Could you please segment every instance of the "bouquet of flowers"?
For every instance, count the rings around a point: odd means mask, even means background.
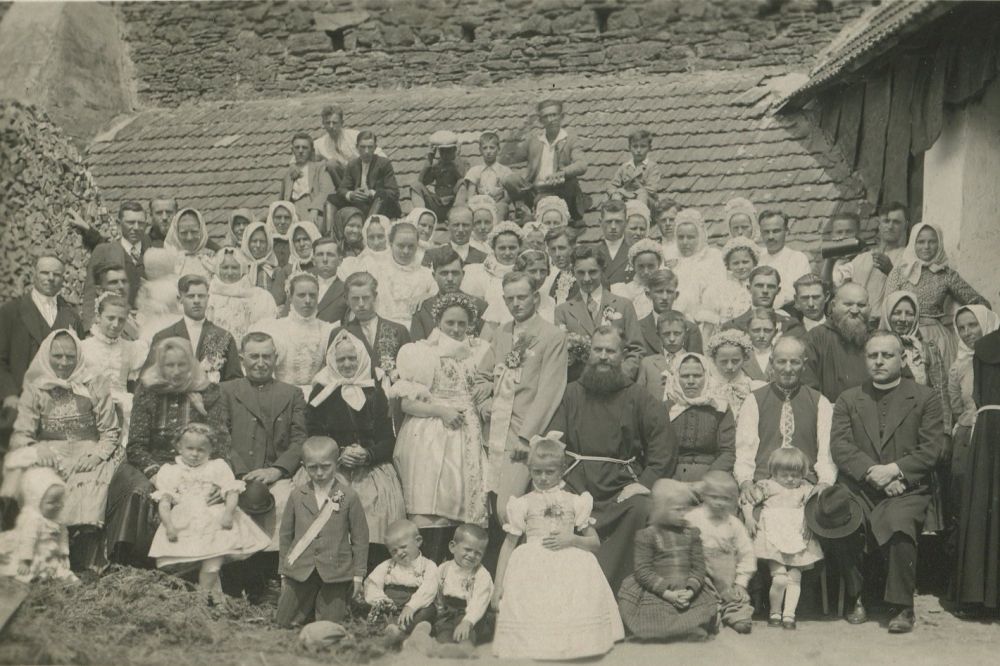
[[[586,362],[590,354],[590,340],[584,335],[576,333],[567,333],[567,351],[568,365],[573,365]]]
[[[515,340],[511,350],[505,357],[504,365],[509,369],[513,370],[522,367],[524,361],[527,357],[529,348],[531,343],[531,339],[521,333]]]

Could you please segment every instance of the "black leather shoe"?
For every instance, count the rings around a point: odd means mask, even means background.
[[[855,603],[854,607],[846,618],[847,622],[853,625],[863,624],[863,623],[867,622],[868,618],[867,612],[860,598],[858,598]]]
[[[788,630],[797,630],[797,624],[795,618],[786,617],[782,619],[781,624],[783,629]]]
[[[782,621],[780,616],[770,616],[767,622],[767,627],[776,627],[780,628],[782,625]]]
[[[904,608],[894,617],[890,621],[888,625],[888,632],[895,634],[909,633],[913,630],[915,622],[915,617],[912,609],[908,608]]]

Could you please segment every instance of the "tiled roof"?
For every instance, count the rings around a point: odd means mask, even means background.
[[[786,102],[793,102],[810,95],[847,72],[856,71],[874,58],[886,52],[904,36],[934,20],[957,7],[961,3],[936,0],[886,0],[881,4],[871,8],[854,21],[848,24],[818,55],[807,82],[789,95]]]
[[[559,81],[556,88],[539,89],[539,83],[475,89],[414,89],[357,96],[328,95],[237,103],[208,103],[175,109],[144,111],[116,133],[91,147],[88,158],[95,177],[107,200],[146,199],[164,192],[174,193],[184,205],[199,208],[211,222],[221,223],[231,209],[246,206],[262,211],[278,196],[280,178],[289,163],[291,133],[305,130],[318,137],[319,109],[332,101],[344,107],[347,126],[373,128],[394,165],[401,186],[416,181],[431,133],[440,127],[456,130],[464,142],[463,155],[476,161],[478,133],[488,129],[498,130],[505,141],[523,133],[533,116],[534,104],[543,96],[565,100],[566,124],[587,141],[590,168],[582,181],[583,189],[599,202],[607,183],[627,155],[627,132],[638,125],[654,133],[653,158],[662,165],[668,193],[684,206],[698,207],[712,224],[712,235],[724,233],[719,222],[726,200],[745,195],[761,208],[782,208],[793,220],[793,236],[804,242],[815,242],[820,223],[844,203],[858,200],[861,189],[847,181],[836,182],[830,173],[847,173],[794,116],[772,116],[769,111],[768,72],[713,72],[631,80],[619,77]]]

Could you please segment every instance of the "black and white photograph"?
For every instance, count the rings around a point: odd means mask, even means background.
[[[1000,0],[0,0],[0,665],[265,666],[508,664],[934,665],[995,663],[1000,633],[1000,312],[1000,95]]]

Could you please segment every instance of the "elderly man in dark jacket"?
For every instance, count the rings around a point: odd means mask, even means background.
[[[836,402],[832,419],[831,452],[839,471],[839,482],[847,486],[863,508],[865,532],[869,540],[887,560],[888,568],[884,599],[899,610],[887,627],[892,634],[910,632],[914,625],[913,601],[916,573],[917,539],[921,532],[933,490],[933,470],[938,461],[943,441],[942,406],[932,390],[902,376],[902,342],[893,333],[879,332],[870,337],[865,347],[865,357],[869,378],[862,385],[847,389]],[[857,595],[857,602],[847,620],[853,624],[863,623],[868,618],[860,600],[861,582],[861,557],[864,541],[855,534],[835,543],[850,593]]]
[[[276,576],[279,522],[292,487],[292,477],[300,467],[302,444],[306,438],[305,418],[306,404],[301,390],[295,386],[275,380],[273,375],[276,358],[276,347],[270,335],[260,332],[250,332],[244,338],[241,345],[241,358],[247,376],[224,382],[219,386],[230,417],[226,427],[231,434],[230,460],[235,475],[246,483],[246,489],[241,496],[240,505],[272,538],[271,546],[263,553],[227,567],[227,582],[248,593],[252,599],[261,593],[268,577]]]

